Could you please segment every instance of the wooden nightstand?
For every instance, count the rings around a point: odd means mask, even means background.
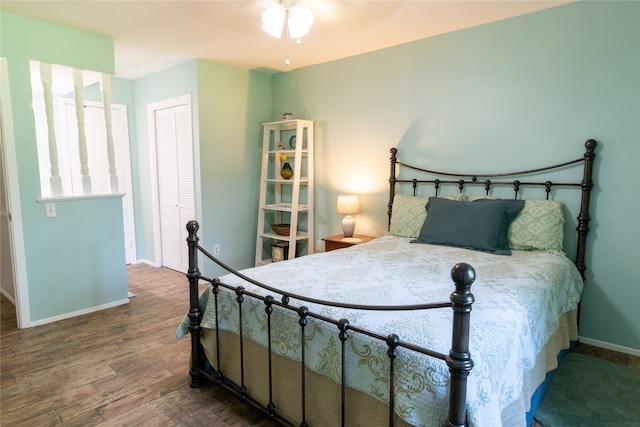
[[[354,238],[361,239],[358,241],[354,241],[344,240],[344,234],[335,235],[323,238],[325,242],[325,253],[333,250],[340,249],[363,243],[367,242],[371,240],[375,239],[375,237],[363,235],[354,234]]]

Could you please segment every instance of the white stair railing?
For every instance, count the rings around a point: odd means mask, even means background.
[[[84,127],[84,107],[82,90],[83,92],[83,75],[82,70],[73,69],[74,85],[75,104],[78,134],[78,142],[80,167],[82,182],[83,194],[88,195],[92,194],[91,181],[91,177],[89,172],[87,151],[85,130]]]
[[[40,79],[43,86],[45,109],[48,132],[48,145],[50,168],[50,175],[49,179],[51,196],[61,196],[63,192],[62,184],[62,180],[60,175],[57,144],[55,131],[54,116],[53,93],[52,85],[53,85],[52,69],[51,64],[45,63],[40,63]]]
[[[111,104],[111,76],[102,73],[101,81],[100,82],[102,94],[103,106],[106,127],[108,167],[109,174],[110,188],[111,193],[118,193],[119,189],[118,176],[117,176],[112,127]]]

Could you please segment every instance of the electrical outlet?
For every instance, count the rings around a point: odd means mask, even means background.
[[[220,246],[219,244],[215,244],[213,247],[213,255],[216,256],[220,255]]]
[[[46,203],[45,205],[46,217],[56,217],[57,213],[56,212],[56,208],[55,203]]]

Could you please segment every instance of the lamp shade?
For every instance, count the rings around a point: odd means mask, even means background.
[[[280,38],[282,33],[285,18],[286,10],[281,4],[276,4],[271,6],[263,12],[262,17],[262,23],[263,21],[262,29],[270,35],[277,38]]]
[[[273,37],[280,38],[284,29],[285,19],[287,24],[289,37],[292,39],[300,38],[308,33],[314,21],[314,15],[310,10],[292,1],[280,3],[271,6],[264,11],[262,15],[262,29]]]
[[[348,215],[358,213],[360,212],[360,207],[359,196],[355,195],[339,195],[337,199],[336,212],[339,214],[343,214]]]
[[[295,5],[289,10],[288,17],[288,23],[289,35],[291,39],[296,39],[302,37],[308,33],[314,21],[314,14],[308,9],[299,5]]]

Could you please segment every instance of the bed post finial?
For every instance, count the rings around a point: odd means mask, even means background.
[[[584,169],[583,178],[581,183],[582,195],[581,199],[580,212],[578,216],[578,225],[576,229],[578,233],[578,239],[575,263],[584,281],[586,268],[585,260],[586,250],[586,241],[589,230],[590,214],[589,215],[590,194],[594,184],[592,180],[594,159],[596,158],[595,149],[597,145],[597,141],[593,139],[589,139],[585,143],[586,150],[584,156]]]
[[[476,275],[474,268],[470,265],[465,263],[458,263],[451,269],[451,277],[455,283],[456,290],[450,296],[454,312],[453,325],[452,348],[446,360],[451,376],[449,413],[447,427],[459,427],[466,426],[466,400],[467,378],[474,365],[469,352],[469,336],[470,314],[474,300],[474,295],[470,292],[471,284],[475,281]]]
[[[191,379],[190,386],[195,388],[203,385],[203,380],[199,368],[199,364],[202,358],[200,343],[200,325],[202,314],[199,306],[198,283],[201,275],[197,263],[197,249],[199,238],[196,233],[199,229],[199,225],[197,221],[192,220],[187,223],[186,227],[188,234],[187,238],[189,265],[186,275],[189,281],[190,309],[187,316],[190,318],[189,329],[191,336],[191,364],[189,372]]]

